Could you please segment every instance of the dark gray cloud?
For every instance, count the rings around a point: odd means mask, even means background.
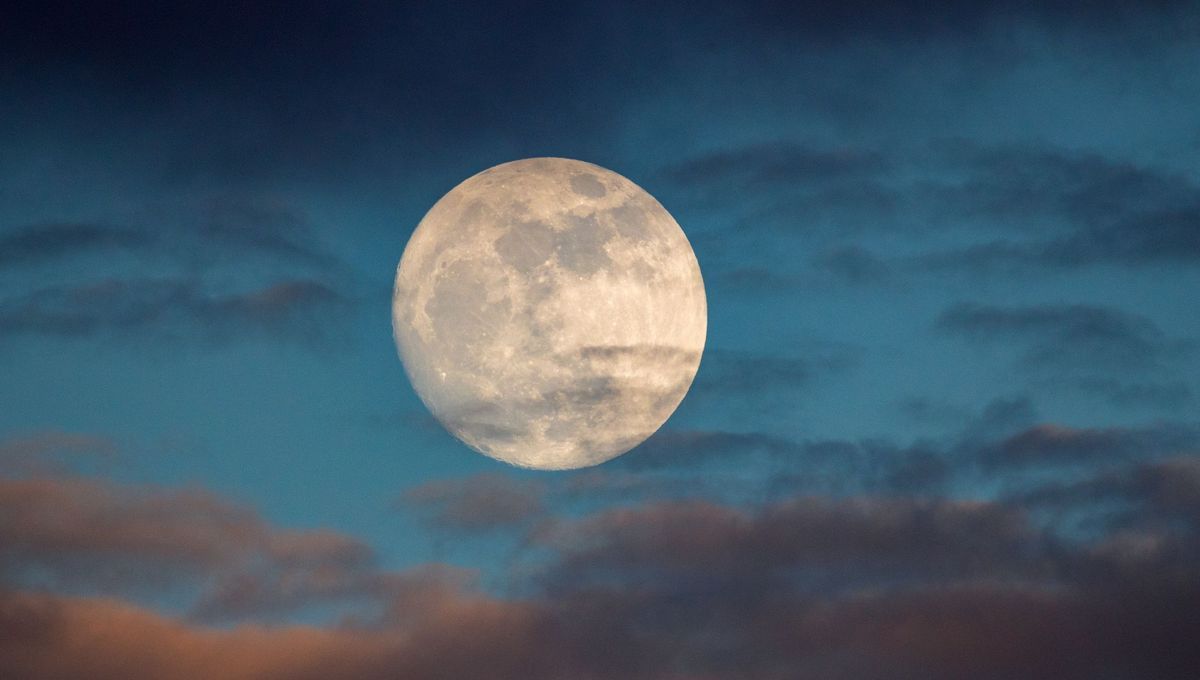
[[[1053,305],[1022,307],[1004,307],[964,303],[947,308],[939,317],[937,323],[940,330],[963,335],[978,343],[1015,343],[1025,348],[1023,362],[1029,368],[1063,370],[1141,370],[1158,368],[1192,350],[1195,345],[1188,341],[1170,339],[1151,319],[1114,308],[1082,305]]]
[[[1189,455],[1167,456],[1154,461],[1137,462],[1114,471],[1101,472],[1083,480],[1042,486],[1020,494],[1015,499],[1025,503],[1064,505],[1098,503],[1116,498],[1147,503],[1149,512],[1171,510],[1187,514],[1200,507],[1200,456],[1193,452]],[[1197,520],[1195,514],[1190,519]]]
[[[45,223],[25,227],[0,236],[0,265],[12,266],[36,263],[59,257],[109,250],[141,251],[151,246],[154,240],[149,234],[135,229],[85,223]]]
[[[699,587],[706,579],[736,588],[774,581],[799,593],[816,584],[824,594],[865,585],[883,572],[900,581],[1000,577],[1015,567],[1023,571],[1038,563],[1034,552],[1048,555],[1052,545],[1016,510],[988,503],[861,497],[839,500],[816,497],[797,497],[750,510],[702,501],[669,502],[609,510],[585,518],[540,528],[537,540],[553,547],[562,555],[551,588],[584,589],[616,572],[639,573],[650,584],[657,578],[666,578],[665,586]],[[804,572],[826,572],[814,584]]]
[[[796,276],[777,272],[765,267],[738,267],[728,271],[719,273],[715,276],[709,275],[709,286],[713,286],[712,278],[717,278],[723,288],[735,291],[755,294],[784,292],[793,290],[799,285],[800,279]]]
[[[786,141],[743,146],[695,158],[668,168],[664,175],[692,196],[698,211],[715,212],[726,228],[698,239],[700,250],[734,239],[756,249],[767,232],[803,239],[819,253],[809,261],[814,269],[851,284],[878,284],[905,275],[944,271],[1004,275],[1108,265],[1139,268],[1194,264],[1200,258],[1200,184],[1182,173],[1112,156],[1040,146],[1004,146],[957,140],[915,149],[866,150],[861,148],[809,147]],[[732,261],[726,266],[717,250],[722,280],[735,288],[759,291],[794,288],[807,282],[794,261],[754,267]],[[884,255],[857,236],[902,235],[908,243],[900,253]]]
[[[1159,264],[1195,264],[1200,258],[1200,242],[1197,237],[1200,221],[1200,208],[1189,208],[1139,216],[1126,222],[1085,229],[1057,240],[1042,242],[995,241],[917,258],[918,266],[949,267],[979,273],[1069,268],[1101,264],[1132,266]]]
[[[1200,258],[1200,185],[1184,175],[1098,155],[1034,148],[962,149],[968,179],[958,184],[929,189],[933,198],[945,213],[966,218],[984,218],[1013,232],[1029,234],[1024,239],[1006,238],[972,245],[919,258],[921,265],[953,267],[979,272],[1024,269],[1059,269],[1101,264],[1132,266],[1196,263]],[[1038,233],[1049,233],[1050,238],[1035,238]]]
[[[349,308],[353,301],[340,290],[354,277],[315,235],[306,217],[274,201],[223,196],[186,201],[171,201],[139,210],[122,223],[37,223],[0,235],[0,261],[11,271],[37,280],[56,267],[71,267],[71,276],[51,279],[79,281],[24,290],[13,284],[0,300],[0,336],[90,337],[109,333],[173,339],[191,338],[218,344],[240,336],[256,334],[322,344],[338,334],[332,321]],[[114,255],[133,255],[136,268],[157,273],[130,279],[128,260],[115,259]]]
[[[761,453],[771,456],[797,455],[803,450],[800,445],[785,438],[762,433],[748,432],[659,430],[645,442],[618,460],[619,465],[635,470],[647,470],[674,467],[692,467],[725,457],[740,457],[750,453]]]
[[[979,457],[987,466],[1006,467],[1030,466],[1035,467],[1082,466],[1095,468],[1109,463],[1167,456],[1197,449],[1200,445],[1200,432],[1195,427],[1165,423],[1137,428],[1074,428],[1051,424],[1038,425],[996,443],[984,446]]]
[[[1164,574],[1177,574],[1200,555],[1200,542],[1196,535],[1200,506],[1200,457],[1193,453],[1108,468],[1098,472],[1082,473],[1019,489],[1008,494],[1007,502],[1044,516],[1063,531],[1097,540],[1091,551],[1106,558],[1094,577],[1101,579],[1113,578],[1125,564],[1144,560]]]
[[[0,337],[37,336],[72,338],[112,335],[130,335],[174,340],[222,343],[248,335],[263,335],[283,339],[295,339],[319,345],[336,336],[336,324],[330,323],[347,310],[352,301],[322,282],[301,279],[279,281],[261,288],[235,293],[211,293],[196,281],[168,279],[127,280],[112,279],[83,285],[45,288],[0,301]]]
[[[923,493],[939,489],[958,471],[951,462],[951,452],[932,442],[897,443],[881,439],[847,440],[795,440],[762,432],[698,431],[659,431],[644,443],[616,461],[619,468],[637,472],[660,472],[682,474],[699,469],[726,483],[707,490],[711,495],[737,497],[746,492],[776,496],[804,491],[842,495],[867,490],[900,493]],[[756,471],[750,475],[743,473],[748,468]],[[684,479],[683,487],[695,482]]]
[[[268,201],[209,199],[174,217],[182,234],[181,243],[176,243],[173,247],[196,247],[202,252],[212,249],[218,256],[228,254],[276,257],[285,261],[326,269],[336,268],[338,261],[317,238],[312,224],[304,215],[289,207]],[[162,237],[171,238],[169,231]]]
[[[735,393],[751,390],[805,387],[813,378],[814,372],[824,367],[821,362],[814,363],[804,359],[773,356],[763,356],[750,353],[713,349],[705,352],[704,359],[693,388],[702,392]]]
[[[893,273],[893,266],[863,247],[853,245],[835,248],[815,259],[815,266],[831,273],[842,280],[854,284],[875,284],[883,282]]]
[[[94,222],[45,222],[24,226],[0,235],[0,263],[11,267],[49,264],[60,258],[120,252],[159,257],[187,265],[215,266],[233,261],[248,262],[260,258],[271,258],[286,264],[328,271],[338,268],[340,263],[315,236],[313,227],[304,216],[284,206],[267,201],[224,198],[210,198],[149,208],[122,224]]]
[[[727,191],[749,188],[757,192],[783,185],[785,189],[800,184],[877,174],[888,167],[886,160],[878,153],[851,148],[841,149],[826,149],[804,146],[788,141],[774,142],[715,152],[683,161],[666,169],[663,174],[670,180],[685,186],[702,185],[706,187],[719,184]]]
[[[1027,397],[994,400],[974,417],[956,416],[961,429],[943,438],[920,438],[906,442],[889,439],[792,439],[762,432],[696,431],[663,430],[615,462],[616,469],[646,475],[667,475],[658,482],[678,478],[685,488],[697,470],[716,484],[705,492],[711,497],[735,501],[750,498],[777,498],[802,493],[838,496],[869,493],[930,497],[996,487],[1020,489],[1036,483],[1066,479],[1082,470],[1106,470],[1200,452],[1200,431],[1193,423],[1157,422],[1144,425],[1102,428],[1073,427],[1040,420]],[[673,485],[665,483],[653,487],[664,497],[679,497]],[[635,491],[644,486],[635,479],[624,482]]]
[[[460,479],[453,479],[427,482],[405,491],[400,500],[400,507],[415,509],[432,528],[456,532],[480,532],[524,526],[543,515],[546,509],[544,504],[545,486],[539,482],[528,480],[523,481],[499,474],[489,474]]]
[[[1194,391],[1187,383],[1176,380],[1165,380],[1161,382],[1139,381],[1127,381],[1106,377],[1091,376],[1065,381],[1066,385],[1085,394],[1098,395],[1113,405],[1122,408],[1142,407],[1168,411],[1177,411],[1194,401]]]
[[[1162,571],[1159,550],[1175,550],[1160,542],[1130,554],[1114,536],[1078,548],[1033,526],[1018,507],[983,502],[861,498],[838,500],[798,498],[751,509],[701,502],[662,503],[615,509],[546,529],[539,538],[563,554],[562,561],[542,577],[555,602],[602,601],[639,623],[650,641],[672,641],[671,668],[720,675],[734,666],[748,677],[956,677],[962,674],[1085,677],[1098,672],[1133,678],[1145,672],[1183,678],[1194,657],[1179,645],[1190,626],[1171,614],[1178,601],[1194,602],[1200,593],[1194,576]],[[1088,658],[1061,654],[1062,639],[1087,641]],[[1147,644],[1161,645],[1172,660],[1135,651]],[[1195,550],[1170,557],[1176,563],[1195,564]],[[948,630],[955,630],[953,653],[946,652]],[[1127,616],[1153,629],[1130,629]],[[1051,648],[1037,642],[1045,634],[1057,640]],[[905,630],[904,643],[892,640],[899,629]],[[1102,649],[1090,647],[1097,636],[1105,641]],[[620,588],[636,582],[634,592]]]
[[[1072,229],[1085,228],[1107,220],[1124,221],[1140,215],[1193,205],[1200,196],[1200,189],[1186,176],[1092,153],[1068,151],[1042,147],[981,147],[961,141],[950,145],[947,163],[966,172],[963,180],[944,189],[942,202],[964,216],[980,216],[1005,221],[1015,232],[1048,226],[1043,222],[1047,217],[1065,220]]]
[[[706,348],[699,371],[691,389],[699,394],[724,395],[736,394],[747,396],[806,388],[826,379],[852,370],[859,364],[860,350],[854,346],[819,343],[814,343],[811,347],[803,348],[794,355],[778,355],[714,348]]]
[[[723,243],[734,233],[743,238],[766,234],[805,238],[838,238],[880,228],[895,221],[902,210],[904,198],[895,181],[895,158],[880,151],[850,146],[844,148],[811,146],[783,140],[770,143],[752,144],[697,156],[665,168],[662,173],[667,184],[679,191],[686,211],[694,210],[697,218],[711,220],[714,213],[727,223],[723,232],[701,234],[696,243],[701,250]]]

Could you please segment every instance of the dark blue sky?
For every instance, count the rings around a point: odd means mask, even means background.
[[[514,677],[529,678],[1193,678],[1200,674],[1200,418],[1200,68],[1200,5],[1194,2],[900,3],[528,3],[33,3],[0,11],[0,676],[42,678],[82,672],[98,678]],[[389,296],[396,262],[421,215],[461,179],[500,162],[531,156],[577,157],[625,174],[659,199],[689,235],[704,273],[710,310],[708,346],[694,388],[666,427],[640,448],[594,469],[555,474],[518,471],[469,451],[432,421],[408,384],[391,340]]]

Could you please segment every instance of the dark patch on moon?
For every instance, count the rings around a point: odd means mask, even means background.
[[[603,247],[610,237],[609,231],[600,225],[594,215],[578,216],[569,214],[566,218],[568,227],[558,234],[556,250],[561,265],[571,271],[581,274],[589,275],[611,264],[611,260]]]
[[[604,186],[595,175],[589,174],[574,174],[570,179],[570,186],[575,193],[592,198],[599,198],[604,196],[607,192]]]
[[[495,251],[505,263],[523,273],[529,272],[543,264],[552,257],[556,249],[556,234],[550,225],[538,220],[520,222],[512,226],[494,242]]]
[[[493,302],[487,300],[488,281],[484,279],[477,264],[464,260],[454,262],[439,275],[433,294],[425,305],[425,312],[431,320],[437,339],[448,346],[461,348],[468,347],[488,337],[508,319],[511,313],[511,302],[507,297]]]
[[[637,241],[647,241],[650,237],[650,226],[647,219],[647,211],[645,207],[636,203],[633,198],[623,203],[610,209],[608,213],[617,232],[623,237]]]

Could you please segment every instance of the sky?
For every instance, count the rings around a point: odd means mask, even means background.
[[[49,2],[0,8],[0,676],[16,678],[424,679],[428,678],[617,679],[1197,678],[1200,670],[1200,314],[1200,68],[1200,5],[1195,2],[538,2]],[[465,177],[505,161],[536,156],[579,158],[625,175],[659,199],[687,233],[703,272],[709,309],[707,346],[691,392],[661,430],[630,453],[596,467],[562,473],[518,470],[475,453],[442,430],[410,388],[391,336],[390,297],[399,255],[424,212]]]

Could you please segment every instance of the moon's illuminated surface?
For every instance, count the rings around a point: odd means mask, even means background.
[[[501,164],[465,180],[436,203],[416,228],[399,262],[393,297],[393,330],[401,358],[415,390],[437,419],[454,435],[479,452],[514,465],[544,469],[570,469],[598,464],[630,450],[657,430],[682,401],[698,369],[706,337],[706,299],[698,262],[680,226],[652,196],[621,175],[585,162],[556,158],[535,158]]]

